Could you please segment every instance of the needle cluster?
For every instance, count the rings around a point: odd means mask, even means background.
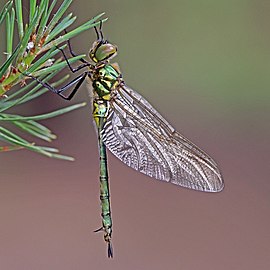
[[[29,102],[39,97],[48,91],[35,81],[29,82],[27,75],[31,75],[45,82],[50,80],[61,70],[66,67],[67,62],[60,58],[56,58],[60,48],[65,48],[65,42],[75,36],[99,24],[103,14],[98,15],[90,20],[68,32],[63,32],[75,22],[76,18],[72,13],[65,15],[68,8],[73,0],[63,0],[60,7],[54,12],[57,1],[41,0],[37,4],[36,0],[29,0],[29,10],[26,17],[23,11],[22,0],[15,0],[9,1],[0,9],[0,27],[1,35],[6,41],[6,47],[0,58],[0,141],[8,143],[8,145],[0,146],[0,151],[6,151],[15,150],[23,148],[34,151],[49,157],[71,160],[73,158],[57,154],[57,149],[44,146],[39,146],[33,141],[28,141],[5,126],[13,126],[30,135],[48,142],[56,138],[50,129],[39,123],[38,121],[58,116],[79,108],[85,105],[85,103],[70,106],[51,112],[40,115],[23,116],[18,113],[12,115],[7,111],[12,108],[16,110],[16,106]],[[53,86],[57,86],[63,83],[68,77],[68,75],[52,84]],[[69,58],[69,62],[72,63],[85,56],[83,54],[78,56]],[[5,27],[5,33],[1,30]]]

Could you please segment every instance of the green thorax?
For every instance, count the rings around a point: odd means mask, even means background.
[[[111,96],[111,91],[115,90],[119,85],[121,81],[121,74],[118,69],[117,71],[117,66],[113,64],[107,63],[103,63],[97,65],[94,72],[93,71],[92,83],[94,91],[101,99],[106,100],[110,100]]]

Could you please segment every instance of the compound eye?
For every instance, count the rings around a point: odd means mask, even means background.
[[[95,58],[99,61],[101,61],[109,59],[113,57],[117,54],[117,48],[116,46],[109,43],[105,43],[107,44],[102,44],[102,45],[96,48],[95,54]]]

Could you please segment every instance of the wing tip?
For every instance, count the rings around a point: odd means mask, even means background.
[[[204,190],[207,192],[218,193],[222,191],[223,191],[223,190],[225,186],[224,182],[221,178],[221,182],[216,183],[216,185],[215,185],[208,190]]]

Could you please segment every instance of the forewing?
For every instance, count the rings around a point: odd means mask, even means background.
[[[191,142],[174,130],[172,126],[139,94],[126,86],[122,86],[114,92],[110,101],[110,107],[107,119],[101,134],[104,142],[108,149],[123,162],[129,166],[151,177],[196,190],[212,192],[217,192],[223,190],[223,180],[215,162],[210,157]]]

